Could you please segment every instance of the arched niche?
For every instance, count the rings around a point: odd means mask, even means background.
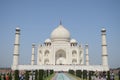
[[[77,64],[77,60],[75,59],[73,59],[72,62],[72,64]]]
[[[45,65],[49,64],[49,59],[45,59],[44,62],[44,64],[47,64]]]
[[[48,56],[49,54],[49,50],[46,50],[44,54],[44,56]]]
[[[72,51],[72,56],[75,57],[77,56],[77,51],[75,50]]]
[[[66,64],[66,52],[64,50],[60,49],[61,50],[56,51],[55,56],[55,64],[61,65]]]

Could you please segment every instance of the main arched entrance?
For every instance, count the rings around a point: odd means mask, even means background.
[[[61,65],[66,64],[66,52],[63,50],[62,49],[58,50],[55,54],[55,64],[57,65]]]

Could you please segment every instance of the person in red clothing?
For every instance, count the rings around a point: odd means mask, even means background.
[[[9,76],[7,72],[7,75],[5,77],[6,80],[9,80]]]

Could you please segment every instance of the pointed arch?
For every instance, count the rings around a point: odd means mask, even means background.
[[[58,49],[60,50],[56,51],[55,56],[55,64],[60,64],[58,65],[66,64],[66,52],[62,49]]]
[[[44,64],[49,64],[49,59],[45,59],[44,62]]]
[[[72,64],[77,64],[77,60],[75,59],[73,59],[72,62]]]
[[[77,51],[75,50],[72,51],[72,56],[75,57],[77,56]]]
[[[49,50],[45,50],[44,56],[49,56]]]

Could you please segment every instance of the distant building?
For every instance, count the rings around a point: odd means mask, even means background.
[[[31,70],[36,69],[53,69],[57,71],[64,70],[62,71],[66,71],[70,69],[79,69],[84,70],[82,69],[93,70],[100,70],[98,71],[107,70],[105,71],[109,70],[108,63],[107,47],[106,38],[106,30],[104,28],[101,30],[102,34],[102,65],[90,65],[89,62],[88,48],[88,44],[85,45],[85,53],[83,48],[80,43],[79,45],[78,43],[75,39],[71,38],[70,33],[60,22],[60,24],[57,28],[53,30],[49,38],[45,40],[44,44],[40,44],[38,47],[37,60],[37,64],[35,64],[35,44],[32,45],[32,50],[31,65],[22,65],[18,64],[19,56],[19,49],[20,41],[19,43],[20,33],[20,29],[18,28],[16,28],[16,32],[14,48],[13,64],[12,67],[13,70],[17,69],[22,70],[27,69]],[[84,57],[84,53],[85,55],[85,60]]]
[[[9,72],[12,72],[11,68],[0,68],[0,74],[5,74]]]

